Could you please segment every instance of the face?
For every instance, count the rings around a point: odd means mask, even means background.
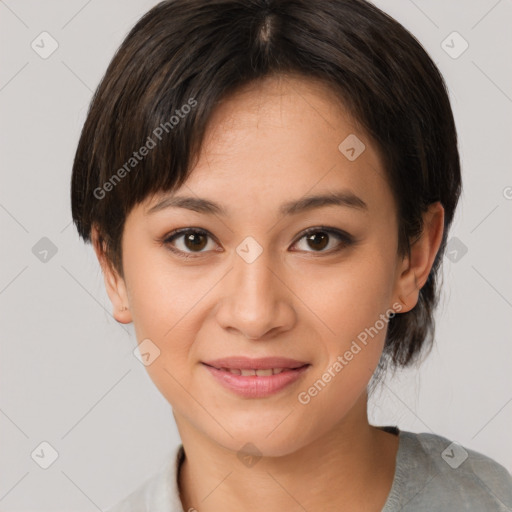
[[[249,440],[265,455],[287,454],[328,433],[355,414],[355,406],[365,399],[366,387],[381,357],[388,322],[395,312],[408,310],[397,298],[409,293],[415,281],[408,261],[398,256],[396,207],[374,144],[337,103],[333,93],[321,83],[289,77],[253,84],[222,103],[212,118],[198,163],[184,186],[171,194],[161,193],[136,206],[127,217],[122,242],[124,281],[118,278],[108,291],[113,301],[129,306],[128,311],[115,317],[121,322],[133,321],[138,343],[144,341],[150,359],[161,352],[146,368],[155,384],[172,406],[179,430],[192,430],[235,452]],[[275,357],[290,358],[308,366],[301,370],[288,370],[288,375],[225,377],[225,371],[208,368],[204,362],[235,356],[254,358]],[[432,259],[417,257],[418,270],[428,271]],[[164,202],[170,198],[193,198],[180,206]],[[239,381],[266,379],[256,389]],[[236,381],[233,389],[220,382],[224,378]],[[313,196],[330,196],[330,200],[306,200]]]

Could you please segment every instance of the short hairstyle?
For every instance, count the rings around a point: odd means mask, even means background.
[[[121,243],[126,216],[134,206],[157,192],[173,192],[184,183],[200,150],[207,123],[217,105],[242,86],[266,77],[289,74],[319,80],[331,87],[334,101],[339,101],[377,147],[397,206],[398,220],[398,255],[409,255],[411,244],[422,231],[422,215],[431,203],[440,201],[445,210],[443,238],[425,285],[421,288],[415,308],[390,318],[380,367],[410,365],[426,347],[431,348],[435,328],[433,314],[440,297],[436,285],[447,238],[462,187],[455,125],[444,78],[416,38],[400,24],[368,1],[360,0],[168,0],[158,3],[136,23],[117,50],[93,96],[74,159],[71,183],[72,218],[83,241],[91,241],[91,226],[96,225],[107,260],[123,278]]]

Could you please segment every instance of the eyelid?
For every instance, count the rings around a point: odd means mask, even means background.
[[[300,233],[291,246],[295,245],[306,236],[312,233],[323,232],[335,237],[341,241],[340,245],[336,248],[325,251],[304,251],[318,257],[334,254],[356,243],[356,238],[345,231],[337,228],[321,225],[308,228]]]
[[[299,234],[294,244],[305,236],[312,233],[319,232],[324,232],[335,235],[339,238],[343,239],[347,243],[355,241],[355,238],[347,232],[343,230],[336,228],[328,226],[318,225],[320,226],[314,226],[306,229]]]
[[[354,237],[345,231],[340,229],[321,225],[311,227],[306,229],[299,234],[291,246],[295,245],[306,236],[312,233],[323,232],[333,235],[341,241],[340,247],[326,251],[304,251],[316,255],[326,255],[335,253],[357,242]],[[196,233],[205,235],[209,237],[218,244],[216,239],[207,229],[190,226],[191,227],[180,228],[167,233],[160,241],[165,245],[175,254],[186,259],[197,258],[211,251],[189,252],[183,251],[172,246],[170,243],[180,236],[187,233]]]
[[[205,235],[213,240],[218,244],[216,238],[207,230],[203,228],[196,227],[190,226],[191,227],[180,228],[172,231],[164,236],[160,241],[164,245],[171,251],[176,254],[180,257],[187,259],[197,258],[206,253],[211,251],[204,251],[195,253],[183,251],[172,246],[171,242],[183,235],[189,233],[194,233],[201,234]]]

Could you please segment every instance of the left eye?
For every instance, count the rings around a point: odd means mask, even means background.
[[[304,239],[308,245],[314,249],[314,251],[305,251],[308,252],[335,252],[353,243],[353,238],[349,235],[343,232],[329,228],[311,228],[306,231],[296,243],[297,243]],[[335,248],[329,251],[324,250],[326,246],[328,246],[332,238],[338,239],[339,243]]]

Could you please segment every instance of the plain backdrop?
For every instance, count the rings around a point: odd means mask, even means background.
[[[170,406],[149,379],[144,366],[132,355],[136,344],[132,325],[119,325],[112,317],[99,265],[91,247],[81,242],[71,222],[69,188],[72,162],[90,99],[117,47],[137,20],[157,2],[145,0],[74,0],[62,1],[8,0],[0,2],[0,139],[1,171],[0,194],[0,336],[0,511],[101,511],[133,490],[168,458],[179,441]],[[369,411],[372,424],[397,425],[404,430],[436,433],[488,455],[512,471],[512,445],[510,438],[512,419],[512,172],[511,161],[512,95],[512,2],[508,0],[380,0],[375,3],[399,21],[417,37],[439,67],[448,85],[459,136],[464,188],[450,236],[450,254],[444,258],[444,291],[437,315],[436,347],[420,369],[413,369],[387,381],[371,400]],[[48,469],[41,468],[34,455],[41,452],[58,457]],[[41,51],[52,51],[52,44],[59,47],[44,59]]]

